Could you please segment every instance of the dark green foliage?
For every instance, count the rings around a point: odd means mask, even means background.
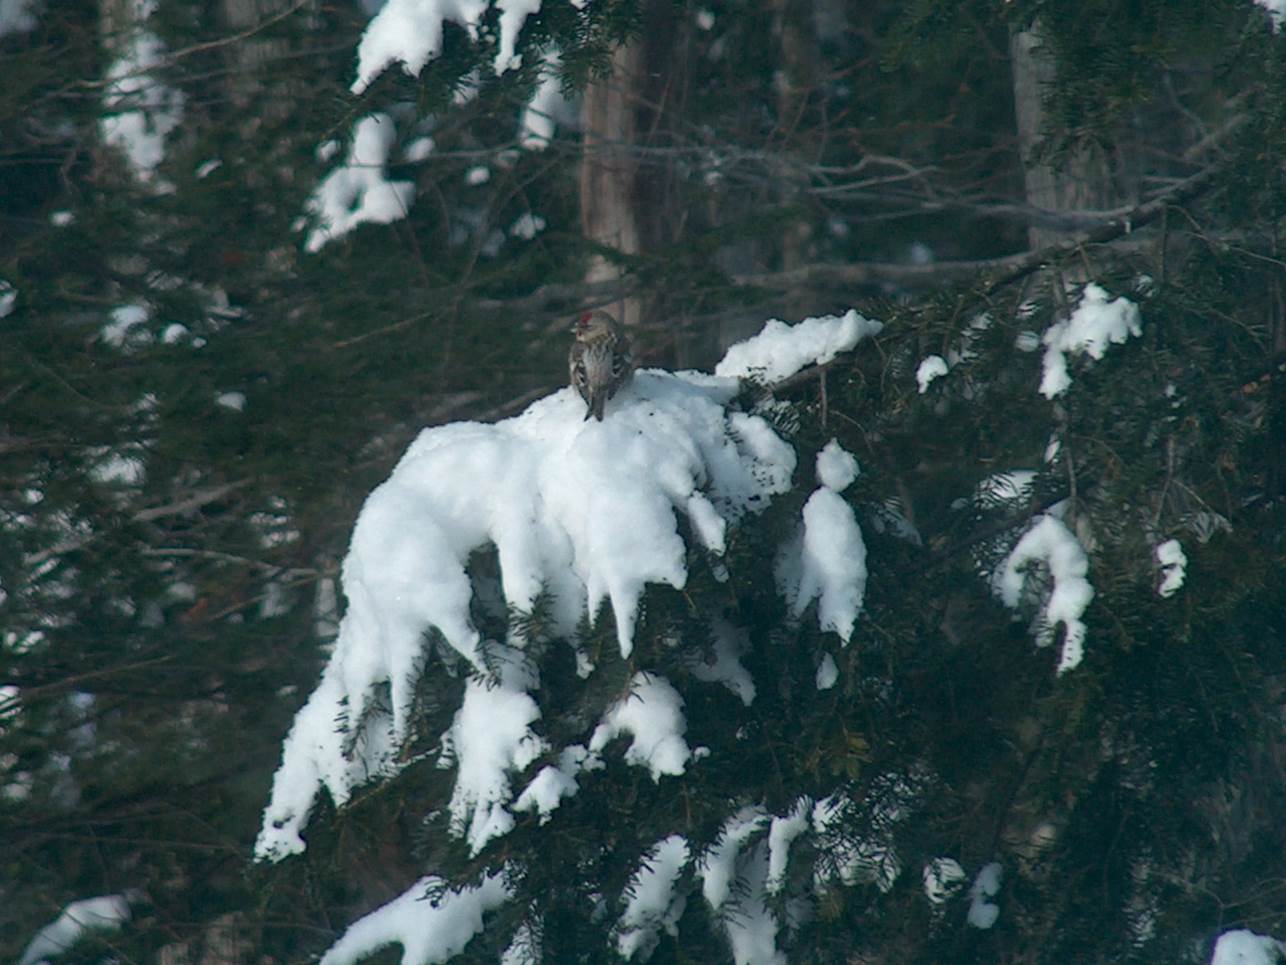
[[[18,292],[0,331],[0,959],[13,960],[69,900],[129,892],[135,919],[122,931],[92,936],[62,961],[198,960],[205,949],[251,961],[308,962],[352,922],[430,873],[460,884],[505,867],[518,897],[494,915],[462,960],[493,962],[525,923],[553,962],[603,962],[640,857],[666,834],[682,833],[698,854],[743,805],[785,815],[802,795],[851,799],[840,842],[869,842],[893,802],[902,810],[889,836],[901,874],[822,889],[806,919],[777,939],[789,962],[1199,962],[1226,927],[1286,935],[1281,879],[1286,430],[1283,220],[1286,215],[1286,48],[1253,3],[1011,2],[815,5],[809,57],[783,62],[781,20],[770,5],[709,4],[709,30],[688,5],[550,4],[522,32],[523,69],[480,81],[475,99],[452,107],[473,68],[494,58],[496,10],[476,42],[449,24],[442,55],[416,79],[392,68],[358,99],[348,93],[363,16],[349,3],[310,5],[257,30],[225,20],[230,6],[163,1],[149,26],[175,52],[156,77],[184,94],[184,122],[167,140],[163,193],[138,183],[100,137],[103,75],[113,56],[97,3],[45,2],[34,31],[0,39],[0,277]],[[639,670],[661,674],[684,696],[688,743],[712,748],[679,779],[625,765],[618,741],[544,825],[530,812],[475,858],[447,827],[453,772],[436,763],[465,685],[465,666],[430,639],[400,774],[312,815],[307,854],[267,868],[248,861],[281,740],[319,672],[338,611],[328,602],[359,506],[423,424],[510,413],[564,379],[564,317],[607,296],[577,287],[592,254],[604,254],[653,299],[637,339],[645,363],[709,364],[729,326],[856,306],[887,324],[880,338],[777,393],[792,405],[769,415],[800,452],[795,490],[730,532],[726,582],[693,550],[686,590],[648,589],[632,658],[621,660],[607,609],[575,641],[597,668],[582,679],[571,642],[554,638],[546,600],[525,614],[500,607],[495,556],[474,559],[478,626],[491,638],[522,636],[540,670],[540,732],[554,750],[514,780],[516,787],[590,731]],[[1009,32],[1039,24],[1056,64],[1043,155],[1058,165],[1080,143],[1132,154],[1144,195],[1214,165],[1209,186],[1138,225],[1025,266],[995,263],[980,276],[842,276],[863,262],[907,263],[918,241],[943,260],[1006,257],[1027,246],[1022,170],[1015,142]],[[568,93],[606,75],[614,46],[664,22],[677,52],[661,78],[667,114],[643,134],[638,157],[658,226],[642,252],[623,254],[581,237],[577,134],[563,131],[545,151],[513,150],[542,51],[558,47]],[[864,614],[849,647],[818,631],[815,608],[792,620],[774,582],[773,562],[814,486],[812,456],[833,437],[858,457],[863,473],[848,491],[870,554]],[[416,183],[417,203],[394,225],[367,225],[311,254],[296,220],[331,167],[316,151],[374,110],[393,115],[399,148],[430,132],[437,146],[428,164],[394,158],[387,176]],[[1089,549],[1093,601],[1083,665],[1056,678],[1057,649],[1033,646],[1037,598],[1008,611],[985,580],[1037,514],[1056,508]],[[1073,309],[1087,279],[1139,302],[1144,332],[1093,361],[1072,358],[1073,387],[1052,403],[1039,395],[1043,330]],[[941,856],[1005,868],[995,928],[966,927],[967,893],[933,907],[921,889],[923,865]],[[689,865],[678,939],[662,934],[653,963],[724,962],[728,942]],[[745,630],[754,702],[698,677],[720,619]],[[837,856],[806,834],[793,845],[786,893],[812,893],[814,868],[836,870]],[[1177,537],[1188,557],[1185,587],[1161,599],[1155,546]],[[113,312],[136,304],[149,314],[124,347],[102,337]],[[953,359],[950,373],[917,392],[916,366],[929,353]],[[1030,490],[1013,499],[986,482],[1016,469],[1034,472]],[[526,213],[548,222],[532,241],[506,233]],[[818,691],[816,669],[828,654],[840,670],[834,688]],[[245,395],[243,412],[218,402],[228,391]]]

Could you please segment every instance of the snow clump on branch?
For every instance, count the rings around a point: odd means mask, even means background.
[[[618,732],[634,736],[626,760],[649,768],[654,777],[682,774],[693,753],[684,741],[683,701],[664,678],[645,672],[635,676],[634,695],[606,714],[584,757],[571,756],[513,804],[509,774],[522,771],[548,749],[533,729],[542,713],[533,696],[540,668],[522,664],[521,633],[504,643],[483,641],[469,614],[475,593],[467,567],[473,552],[495,547],[504,606],[530,614],[540,598],[547,601],[552,635],[576,643],[579,623],[610,605],[620,654],[627,659],[633,650],[639,602],[648,583],[683,589],[688,579],[688,552],[679,525],[681,517],[718,578],[730,529],[791,487],[797,454],[762,417],[729,407],[740,387],[736,378],[644,370],[611,402],[605,422],[585,422],[583,405],[569,387],[538,401],[520,415],[496,424],[456,423],[425,430],[363,506],[341,574],[348,605],[322,682],[299,713],[287,739],[256,849],[258,858],[276,860],[304,849],[301,831],[322,788],[341,806],[356,786],[398,771],[397,751],[407,736],[414,688],[424,668],[426,632],[476,672],[448,737],[445,762],[459,768],[450,810],[452,832],[466,837],[474,853],[513,826],[510,804],[548,813],[577,788],[576,778]],[[808,555],[793,591],[798,613],[818,597],[821,625],[847,638],[861,602],[866,557],[853,512],[838,493],[858,472],[853,458],[833,443],[817,461],[822,484],[805,510],[802,545]],[[879,328],[851,313],[839,319],[809,319],[795,326],[802,348],[779,322],[769,326],[774,344],[801,365],[826,359]],[[500,722],[488,740],[475,739],[470,721]],[[848,330],[818,339],[819,330]]]

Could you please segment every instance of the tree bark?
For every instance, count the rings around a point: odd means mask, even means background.
[[[1029,205],[1054,212],[1103,211],[1124,203],[1125,199],[1115,186],[1110,161],[1102,150],[1085,146],[1073,146],[1058,166],[1039,158],[1040,144],[1048,129],[1044,100],[1045,91],[1057,81],[1056,68],[1049,53],[1042,48],[1039,24],[1032,28],[1014,33],[1010,43],[1017,132],[1024,170],[1026,200]],[[1034,225],[1029,228],[1029,247],[1037,250],[1064,240],[1070,232]]]
[[[580,199],[582,228],[585,238],[629,258],[663,250],[681,228],[681,212],[676,218],[670,188],[672,182],[666,162],[641,165],[639,148],[659,142],[683,91],[686,77],[675,9],[665,0],[648,0],[644,8],[644,27],[640,38],[614,51],[610,76],[592,82],[585,91],[582,109],[584,151],[580,174]],[[612,307],[626,326],[637,326],[655,307],[657,299],[640,297],[623,298]],[[588,284],[620,278],[620,266],[602,255],[593,258],[585,279]]]

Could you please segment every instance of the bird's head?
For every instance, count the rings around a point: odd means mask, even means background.
[[[579,339],[588,340],[611,333],[618,325],[612,315],[602,310],[583,311],[577,318],[572,329],[573,334]]]

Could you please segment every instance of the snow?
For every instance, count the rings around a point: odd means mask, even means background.
[[[947,361],[938,355],[930,355],[923,359],[917,368],[916,377],[919,394],[924,394],[933,380],[948,373]]]
[[[35,0],[0,0],[0,38],[11,34],[31,31],[37,26],[37,20],[34,12]]]
[[[466,173],[466,183],[471,186],[475,186],[483,184],[489,181],[491,177],[491,170],[485,166],[476,166],[469,169]]]
[[[682,713],[683,699],[664,678],[648,672],[639,672],[631,678],[629,695],[610,709],[591,737],[589,749],[593,754],[602,751],[610,741],[624,734],[632,735],[633,739],[624,756],[627,763],[648,768],[654,781],[659,781],[662,775],[681,776],[692,753],[682,736],[687,726]]]
[[[286,737],[255,851],[259,859],[277,860],[305,849],[301,832],[321,792],[343,807],[357,787],[398,772],[417,682],[438,653],[471,669],[439,762],[456,770],[448,827],[476,853],[514,826],[514,812],[535,812],[543,821],[576,790],[581,773],[602,767],[602,753],[617,736],[629,738],[624,761],[647,769],[654,780],[682,773],[707,750],[687,745],[683,698],[664,677],[641,669],[581,744],[570,744],[533,776],[522,775],[551,749],[533,728],[543,715],[535,697],[540,672],[516,624],[504,641],[483,640],[470,617],[474,603],[496,615],[531,612],[539,597],[547,603],[550,637],[570,642],[582,676],[594,672],[577,645],[580,625],[610,610],[621,657],[631,657],[640,600],[648,583],[683,589],[691,560],[704,557],[714,574],[729,577],[722,557],[732,528],[790,488],[797,455],[762,417],[728,408],[741,388],[734,378],[643,369],[613,400],[602,423],[584,420],[584,403],[568,387],[539,400],[519,415],[495,424],[457,423],[425,429],[362,508],[340,576],[347,604],[326,670]],[[858,473],[856,461],[833,441],[816,458],[820,485],[805,507],[794,556],[794,582],[783,588],[799,615],[817,598],[820,625],[847,638],[860,608],[865,580],[865,550],[853,511],[839,493]],[[716,622],[711,625],[712,662],[684,654],[695,678],[724,684],[748,705],[756,689],[740,658],[749,645],[744,630]],[[498,592],[475,594],[467,567],[474,553],[494,547],[500,568]],[[793,358],[821,358],[816,324],[802,323],[774,344]],[[826,345],[850,344],[879,326],[851,314],[821,327],[853,330]],[[765,847],[761,878],[768,876],[769,854]]]
[[[546,750],[548,745],[529,728],[540,717],[540,709],[525,689],[536,684],[517,665],[506,667],[497,682],[478,676],[468,680],[462,705],[443,740],[442,765],[455,761],[459,770],[449,807],[451,832],[466,839],[474,856],[491,840],[510,831],[515,820],[505,807],[512,796],[508,772],[521,772]]]
[[[819,453],[816,460],[816,474],[819,481],[824,487],[836,492],[841,492],[856,479],[860,471],[856,459],[839,445],[837,439],[832,439]]]
[[[509,229],[509,234],[514,237],[518,237],[527,240],[531,240],[547,226],[544,217],[527,212],[517,218]]]
[[[61,956],[93,930],[118,930],[131,915],[128,899],[122,895],[111,895],[70,902],[63,910],[59,917],[39,931],[26,947],[17,965],[36,965]]]
[[[1086,627],[1081,619],[1095,592],[1087,579],[1088,559],[1083,547],[1067,527],[1052,515],[1045,514],[1039,517],[993,574],[993,588],[1007,607],[1016,608],[1020,603],[1027,580],[1026,569],[1034,562],[1044,562],[1053,581],[1053,588],[1042,608],[1037,631],[1037,645],[1044,647],[1053,642],[1056,623],[1063,623],[1065,635],[1056,673],[1061,674],[1078,666],[1082,659]]]
[[[628,902],[617,926],[617,950],[624,958],[631,959],[636,955],[645,960],[650,956],[659,938],[658,931],[663,929],[672,936],[677,935],[677,923],[686,905],[686,897],[675,894],[675,886],[689,858],[689,849],[686,840],[676,833],[660,841],[649,853],[632,879],[628,890]]]
[[[306,251],[313,253],[364,223],[388,224],[404,218],[415,196],[415,187],[412,181],[389,182],[384,173],[396,136],[395,126],[390,115],[377,112],[359,120],[354,128],[352,142],[345,162],[327,175],[306,203],[306,209],[315,221],[315,226],[309,233],[305,243]],[[389,7],[394,6],[399,0],[390,0]]]
[[[836,632],[847,645],[863,601],[867,574],[865,545],[852,508],[839,494],[857,475],[857,461],[833,440],[818,455],[816,469],[821,485],[808,500],[802,512],[802,532],[793,543],[785,547],[776,567],[778,582],[791,605],[794,617],[801,617],[813,600],[818,600],[818,619],[821,630]]]
[[[13,312],[17,299],[17,291],[11,283],[0,279],[0,319],[6,317]]]
[[[520,67],[522,62],[521,56],[515,53],[517,38],[527,18],[539,12],[542,0],[497,0],[496,5],[501,12],[499,24],[500,30],[499,49],[493,65],[496,74]]]
[[[58,210],[51,213],[50,218],[51,224],[56,227],[66,227],[74,223],[76,219],[74,213],[69,210]]]
[[[430,629],[481,673],[480,638],[469,617],[472,589],[465,567],[472,553],[491,543],[498,551],[505,605],[529,612],[539,594],[549,592],[556,635],[573,640],[580,620],[610,601],[621,655],[631,654],[638,602],[648,582],[681,588],[687,580],[687,553],[678,529],[679,513],[695,519],[698,536],[712,554],[722,549],[723,529],[788,489],[797,457],[761,418],[724,408],[737,391],[736,383],[695,373],[642,372],[613,400],[604,423],[584,421],[584,403],[567,388],[538,401],[521,415],[494,425],[459,423],[424,430],[386,481],[370,495],[359,517],[341,576],[348,604],[330,664],[287,739],[257,849],[260,858],[278,858],[304,849],[298,834],[323,786],[340,805],[358,784],[394,771],[392,752],[406,734],[411,692],[424,665],[422,635]],[[629,757],[657,773],[680,773],[688,754],[677,695],[662,678],[638,677],[640,699],[626,699],[604,722],[606,734],[626,729],[637,737]],[[391,688],[388,708],[372,703],[370,693],[385,683]],[[666,720],[670,740],[658,740],[654,728]]]
[[[740,698],[745,706],[750,706],[756,695],[756,687],[750,674],[739,658],[749,649],[749,639],[746,631],[722,619],[716,618],[712,623],[712,661],[695,655],[689,662],[689,669],[696,678],[703,681],[721,683]]]
[[[149,319],[149,311],[145,306],[137,304],[126,304],[110,311],[110,320],[100,331],[100,338],[108,345],[126,351],[151,342],[151,333],[136,329]]]
[[[1091,283],[1085,286],[1078,306],[1067,320],[1055,323],[1044,334],[1042,340],[1046,347],[1043,363],[1043,372],[1039,391],[1050,400],[1070,388],[1071,378],[1068,368],[1068,355],[1088,354],[1094,360],[1101,359],[1111,343],[1120,344],[1142,333],[1138,306],[1123,297],[1110,301],[1108,293],[1098,285]]]
[[[1286,943],[1265,935],[1260,935],[1244,929],[1223,932],[1216,942],[1209,965],[1274,965],[1286,959]]]
[[[1178,539],[1171,539],[1155,547],[1154,553],[1162,571],[1162,580],[1157,591],[1160,596],[1164,598],[1171,596],[1183,586],[1185,579],[1187,558]]]
[[[796,837],[809,829],[809,816],[812,804],[809,798],[801,797],[787,816],[773,816],[768,837],[768,848],[769,858],[765,889],[768,894],[778,894],[784,886],[790,846]]]
[[[482,21],[490,6],[489,0],[388,0],[367,26],[359,45],[357,76],[351,87],[353,93],[360,94],[388,67],[399,63],[410,76],[418,76],[425,66],[441,53],[444,24],[450,22],[464,28],[471,40],[476,42]],[[493,64],[494,73],[500,74],[521,65],[522,57],[516,53],[517,39],[528,17],[540,10],[540,0],[497,0],[496,6],[500,10],[498,48]]]
[[[418,163],[427,159],[437,147],[433,138],[428,136],[421,136],[408,143],[402,152],[404,160],[411,163]]]
[[[215,401],[218,406],[239,412],[244,410],[247,400],[243,392],[229,391],[217,395]]]
[[[851,308],[844,316],[810,317],[792,326],[775,319],[769,320],[758,335],[732,346],[715,369],[716,375],[724,377],[755,378],[771,383],[784,379],[811,364],[824,364],[834,359],[839,353],[851,350],[861,339],[879,334],[883,327],[881,322],[867,319]]]
[[[974,501],[975,505],[984,508],[1015,506],[1020,508],[1031,500],[1037,475],[1035,471],[1023,469],[1015,469],[985,477],[975,488]]]
[[[130,13],[133,24],[107,74],[108,85],[104,97],[105,115],[101,121],[103,141],[123,151],[136,177],[143,183],[150,183],[162,191],[169,187],[156,179],[156,170],[164,158],[164,142],[167,135],[177,127],[181,120],[184,102],[182,93],[163,84],[151,71],[165,59],[164,47],[158,37],[141,27],[155,9],[156,0],[132,0]]]
[[[195,178],[202,180],[206,178],[216,170],[221,167],[223,163],[221,159],[215,158],[201,163],[194,171]]]
[[[423,878],[402,895],[353,923],[321,959],[321,965],[350,965],[389,945],[399,944],[403,947],[402,965],[426,965],[445,962],[461,952],[484,927],[483,916],[504,904],[512,895],[501,873],[484,876],[478,885],[444,891],[445,882],[433,876]]]
[[[575,777],[590,765],[589,753],[583,745],[573,744],[561,751],[559,764],[544,766],[513,803],[513,811],[536,811],[540,816],[540,824],[546,823],[564,798],[572,796],[580,789]]]
[[[833,687],[838,680],[839,674],[838,668],[833,657],[828,653],[823,655],[816,672],[815,682],[817,690],[827,690]]]
[[[1256,0],[1256,3],[1268,12],[1273,31],[1276,32],[1280,30],[1283,23],[1286,22],[1286,0]]]
[[[991,928],[999,917],[1000,909],[998,905],[991,901],[999,892],[1003,874],[1003,868],[999,863],[993,862],[984,866],[979,872],[969,890],[970,906],[967,913],[967,923],[971,926],[983,930]]]
[[[142,483],[146,476],[145,461],[137,455],[103,449],[102,456],[89,470],[89,475],[94,481],[104,485],[136,486]]]
[[[769,816],[761,807],[744,807],[726,821],[717,842],[705,852],[698,863],[697,872],[703,880],[703,894],[711,910],[719,914],[730,943],[736,965],[782,965],[785,960],[777,950],[775,943],[778,923],[766,904],[770,861],[770,847],[764,841],[747,850],[749,840],[760,833]]]
[[[931,905],[939,905],[951,898],[960,888],[967,875],[957,861],[951,858],[938,857],[925,864],[923,872],[923,886],[925,895]]]
[[[520,121],[519,140],[522,147],[527,150],[542,150],[548,146],[558,125],[574,125],[578,119],[575,105],[564,96],[559,71],[560,59],[556,51],[550,51],[541,67],[537,85],[530,100],[524,108]]]
[[[719,911],[732,893],[734,883],[737,877],[736,868],[737,857],[745,843],[760,830],[768,819],[767,813],[761,807],[744,807],[726,821],[719,838],[702,856],[698,864],[698,872],[703,880],[702,888],[704,897],[713,911]]]
[[[742,873],[738,882],[739,893],[732,911],[723,917],[722,923],[729,940],[735,965],[786,965],[786,957],[776,949],[776,935],[779,928],[777,920],[767,905],[765,890],[768,860],[766,846],[761,843],[742,861]]]

